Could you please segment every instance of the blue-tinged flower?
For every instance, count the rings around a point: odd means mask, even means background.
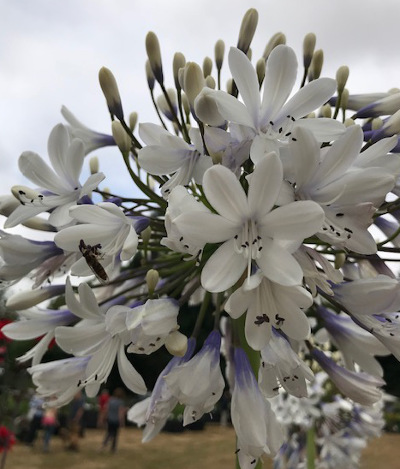
[[[195,108],[197,116],[206,123],[213,125],[222,119],[245,127],[248,133],[247,138],[253,140],[250,151],[250,156],[253,162],[257,164],[266,154],[272,151],[279,153],[279,148],[290,140],[293,130],[300,127],[309,128],[320,142],[333,140],[343,132],[345,126],[332,119],[300,119],[321,106],[331,97],[336,88],[336,81],[328,78],[321,78],[313,81],[302,88],[288,100],[296,79],[297,69],[297,60],[294,52],[290,47],[283,45],[278,45],[271,53],[266,64],[263,97],[260,97],[259,84],[256,72],[248,58],[240,49],[231,48],[229,54],[229,64],[233,78],[241,96],[243,103],[228,93],[205,88],[195,100]],[[201,101],[206,93],[208,99],[214,100],[218,112],[202,112]]]
[[[212,331],[204,343],[202,348],[195,356],[185,363],[177,366],[164,377],[168,387],[173,395],[177,398],[179,402],[185,405],[183,425],[187,425],[200,419],[204,413],[211,412],[217,402],[221,398],[225,385],[220,366],[220,356],[221,336],[218,331]]]
[[[383,377],[383,370],[380,364],[374,357],[376,355],[388,355],[390,351],[369,332],[358,326],[351,318],[346,315],[341,315],[335,314],[320,305],[317,310],[329,335],[331,342],[341,351],[344,361],[345,366],[350,370],[355,371],[354,363],[356,363],[366,372],[370,374]]]
[[[270,341],[261,351],[261,362],[258,376],[259,386],[265,397],[269,398],[277,395],[281,385],[289,394],[300,398],[308,396],[306,380],[313,381],[314,375],[310,368],[305,364],[293,350],[291,346],[287,340],[274,330]]]
[[[71,139],[78,138],[83,142],[84,146],[85,155],[99,148],[107,146],[115,146],[116,144],[113,136],[97,132],[90,129],[76,118],[66,106],[62,106],[61,113],[69,125],[66,126]]]
[[[143,395],[146,391],[144,380],[127,359],[125,352],[125,347],[130,341],[129,333],[126,328],[126,312],[117,310],[116,312],[111,308],[105,306],[99,308],[95,295],[86,283],[81,283],[78,288],[79,302],[75,296],[69,281],[67,281],[66,290],[66,301],[69,308],[74,314],[82,319],[73,327],[57,327],[56,332],[56,340],[59,346],[65,351],[79,357],[86,357],[90,356],[81,385],[85,386],[87,395],[92,397],[96,395],[102,383],[106,381],[116,360],[121,378],[125,385],[134,392]]]
[[[67,224],[72,221],[69,214],[70,207],[74,206],[85,195],[89,194],[106,177],[101,173],[92,174],[82,186],[79,180],[84,158],[84,146],[81,140],[75,139],[71,141],[67,129],[62,124],[58,124],[51,132],[48,142],[48,151],[52,168],[37,154],[29,151],[22,153],[19,159],[19,169],[23,175],[37,185],[38,189],[31,189],[24,186],[13,186],[12,191],[15,196],[22,204],[12,212],[5,224],[6,229],[12,227],[42,212],[50,211],[49,222],[54,226],[59,227]]]
[[[312,356],[326,372],[337,387],[344,395],[363,405],[371,405],[378,401],[382,396],[382,392],[379,388],[383,386],[385,383],[382,379],[368,374],[364,372],[354,372],[338,365],[330,358],[321,351],[315,348],[310,351]]]
[[[387,92],[378,92],[376,93],[350,94],[347,101],[347,109],[352,109],[350,110],[358,111],[364,108],[368,107],[374,103],[386,98],[393,93]],[[337,96],[333,96],[329,101],[332,106],[336,106],[337,100]]]
[[[28,372],[31,374],[33,383],[35,384],[37,393],[46,399],[46,405],[57,407],[61,407],[71,401],[76,393],[82,386],[82,384],[85,379],[87,366],[90,360],[90,356],[86,357],[74,357],[60,360],[56,360],[45,363],[41,363],[28,368]]]
[[[319,144],[310,131],[299,128],[296,134],[297,140],[291,143],[287,157],[284,163],[286,177],[290,183],[290,187],[285,196],[292,190],[292,200],[311,200],[319,204],[324,211],[325,220],[317,236],[331,244],[344,247],[363,254],[372,254],[376,252],[376,242],[368,230],[377,207],[383,202],[386,195],[394,186],[395,182],[394,174],[400,173],[400,159],[396,157],[388,157],[387,152],[395,142],[391,140],[371,151],[366,160],[360,154],[362,143],[362,129],[357,126],[350,126],[342,137],[335,141],[331,147],[321,149]]]
[[[212,164],[211,158],[204,154],[203,143],[198,129],[191,129],[189,133],[194,145],[189,144],[179,137],[173,135],[161,127],[150,123],[145,124],[140,124],[139,129],[140,136],[147,146],[138,151],[138,158],[140,166],[146,171],[153,175],[174,175],[161,188],[162,195],[167,198],[173,188],[179,185],[185,186],[189,184],[193,178],[196,183],[201,184],[204,173]]]
[[[273,335],[273,328],[280,329],[289,337],[296,340],[302,340],[307,338],[310,332],[310,326],[307,318],[303,310],[311,306],[313,301],[309,292],[300,285],[285,286],[272,282],[258,271],[253,275],[229,297],[225,305],[225,309],[232,318],[236,319],[247,311],[245,326],[246,340],[253,349],[260,350],[266,347]]]
[[[276,418],[268,401],[266,401],[259,389],[257,382],[245,353],[242,349],[237,348],[234,355],[235,381],[232,395],[231,410],[231,415],[232,421],[238,440],[237,445],[239,453],[249,456],[256,461],[265,454],[275,454],[279,449],[283,442],[283,435],[281,427]]]
[[[195,244],[202,245],[206,243],[223,243],[210,257],[202,270],[201,281],[204,288],[212,292],[224,291],[234,285],[247,268],[247,278],[251,273],[253,260],[269,280],[287,286],[300,284],[303,277],[302,269],[292,255],[306,237],[314,234],[320,229],[324,217],[322,209],[312,201],[299,201],[272,210],[278,197],[282,182],[282,166],[276,154],[271,153],[258,164],[251,176],[247,195],[234,174],[224,166],[216,165],[206,171],[203,180],[203,190],[209,202],[218,213],[200,212],[182,214],[174,220],[179,231]]]
[[[58,248],[53,241],[38,241],[25,238],[19,235],[15,235],[0,231],[0,284],[7,286],[20,280],[31,272],[35,281],[33,289],[40,285],[53,274],[64,274],[69,265],[75,261],[75,256],[65,255],[62,249]]]
[[[369,103],[357,110],[357,111],[353,118],[368,118],[394,114],[394,113],[400,109],[400,92],[396,92],[379,98]]]
[[[20,320],[10,323],[2,328],[3,333],[8,337],[14,340],[27,340],[41,338],[35,346],[22,356],[18,358],[19,361],[24,362],[32,358],[32,364],[34,365],[40,362],[50,343],[54,339],[56,327],[65,326],[76,323],[78,319],[72,312],[66,309],[53,310],[49,309],[39,310],[35,310],[19,311]]]
[[[174,357],[161,372],[156,382],[150,397],[134,405],[128,412],[127,416],[128,420],[133,422],[140,426],[144,426],[142,441],[144,443],[149,441],[157,435],[163,427],[174,408],[178,403],[178,398],[172,394],[164,378],[177,367],[187,362],[191,357],[194,351],[195,345],[195,341],[192,337],[188,342],[188,347],[184,357]]]

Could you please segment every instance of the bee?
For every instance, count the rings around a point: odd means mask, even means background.
[[[107,274],[105,270],[99,261],[102,259],[101,248],[101,244],[92,245],[86,245],[83,239],[81,239],[79,245],[79,249],[82,255],[85,259],[87,264],[98,280],[103,284],[108,283],[109,279]]]

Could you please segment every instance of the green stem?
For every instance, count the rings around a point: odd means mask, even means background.
[[[315,469],[316,448],[315,441],[315,429],[313,425],[307,432],[307,441],[306,445],[307,459],[307,469]]]

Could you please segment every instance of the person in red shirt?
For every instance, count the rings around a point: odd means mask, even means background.
[[[98,420],[97,424],[98,428],[104,428],[106,423],[106,419],[108,400],[109,402],[110,396],[109,392],[107,389],[103,389],[101,393],[98,398],[98,408],[99,406]]]

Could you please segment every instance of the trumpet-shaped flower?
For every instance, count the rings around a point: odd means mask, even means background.
[[[211,166],[212,162],[210,157],[204,154],[203,144],[198,129],[190,129],[190,136],[195,145],[190,145],[180,138],[171,134],[161,127],[153,124],[148,123],[139,125],[139,132],[141,137],[147,145],[138,152],[138,159],[141,167],[149,173],[155,175],[166,175],[173,174],[170,180],[163,185],[161,189],[162,195],[167,198],[173,188],[179,185],[188,185],[193,177],[196,183],[201,184],[205,170]]]
[[[201,418],[203,414],[211,411],[222,395],[225,384],[220,367],[220,353],[221,337],[219,331],[212,331],[206,340],[202,348],[195,356],[185,363],[177,366],[164,377],[168,387],[173,395],[177,398],[179,402],[185,405],[184,416],[184,425],[192,423]]]
[[[81,140],[75,139],[71,141],[67,129],[60,123],[51,132],[48,142],[48,152],[53,168],[49,167],[45,161],[37,154],[29,151],[22,153],[19,159],[19,168],[23,175],[37,185],[39,189],[32,190],[23,186],[14,186],[13,193],[21,202],[21,206],[17,207],[8,218],[5,224],[6,229],[12,227],[42,212],[50,211],[49,222],[54,226],[59,227],[67,224],[72,221],[69,215],[69,209],[76,204],[85,195],[89,194],[106,177],[101,173],[92,174],[82,186],[79,180],[84,158],[84,146]]]
[[[239,452],[252,457],[256,461],[265,454],[275,454],[279,449],[283,442],[283,435],[282,430],[273,412],[269,403],[263,396],[260,391],[256,380],[244,351],[241,349],[235,349],[234,365],[235,367],[235,382],[232,395],[231,410],[231,416],[238,440],[237,446]]]
[[[273,335],[273,328],[280,329],[288,336],[296,340],[302,340],[308,337],[311,329],[307,318],[302,309],[312,306],[312,297],[301,285],[285,286],[270,281],[259,272],[254,275],[231,295],[226,303],[225,308],[232,318],[237,318],[247,311],[245,326],[246,339],[251,347],[256,350],[261,350],[268,344]]]
[[[196,104],[200,104],[204,94],[214,100],[219,116],[228,121],[246,127],[249,132],[249,137],[253,140],[249,155],[256,165],[267,153],[273,151],[279,152],[280,147],[290,141],[292,133],[296,128],[303,127],[309,128],[320,142],[332,140],[340,135],[344,129],[343,125],[333,119],[300,119],[319,107],[327,101],[336,90],[336,82],[328,78],[321,78],[311,82],[301,89],[288,100],[296,79],[297,69],[297,60],[294,52],[290,47],[283,45],[278,45],[271,53],[266,64],[263,97],[260,99],[259,84],[256,72],[247,56],[239,49],[231,48],[229,54],[229,64],[232,75],[244,103],[227,93],[204,88],[195,101],[195,109],[199,118],[213,125],[217,118],[212,114],[204,113]]]
[[[223,243],[208,260],[202,271],[201,280],[204,289],[213,292],[225,291],[236,283],[247,268],[247,276],[250,276],[253,261],[257,264],[265,276],[272,281],[287,286],[300,284],[303,277],[302,269],[292,255],[306,237],[312,235],[321,228],[324,216],[322,209],[312,201],[299,201],[271,210],[276,202],[282,183],[282,166],[276,154],[271,153],[258,164],[251,176],[247,195],[234,174],[227,168],[217,165],[206,171],[203,180],[203,190],[209,202],[218,213],[200,212],[180,214],[175,220],[178,230],[195,244],[202,245],[206,243]]]
[[[79,224],[65,228],[56,234],[55,239],[55,244],[66,251],[73,252],[81,252],[81,240],[93,249],[96,248],[93,254],[98,258],[102,265],[107,266],[113,263],[118,255],[122,261],[131,259],[136,254],[137,250],[138,239],[137,232],[144,228],[143,219],[134,219],[127,217],[117,205],[109,202],[105,202],[95,205],[82,205],[72,208],[69,215]],[[84,256],[76,262],[72,268],[73,275],[90,275],[91,272]]]

